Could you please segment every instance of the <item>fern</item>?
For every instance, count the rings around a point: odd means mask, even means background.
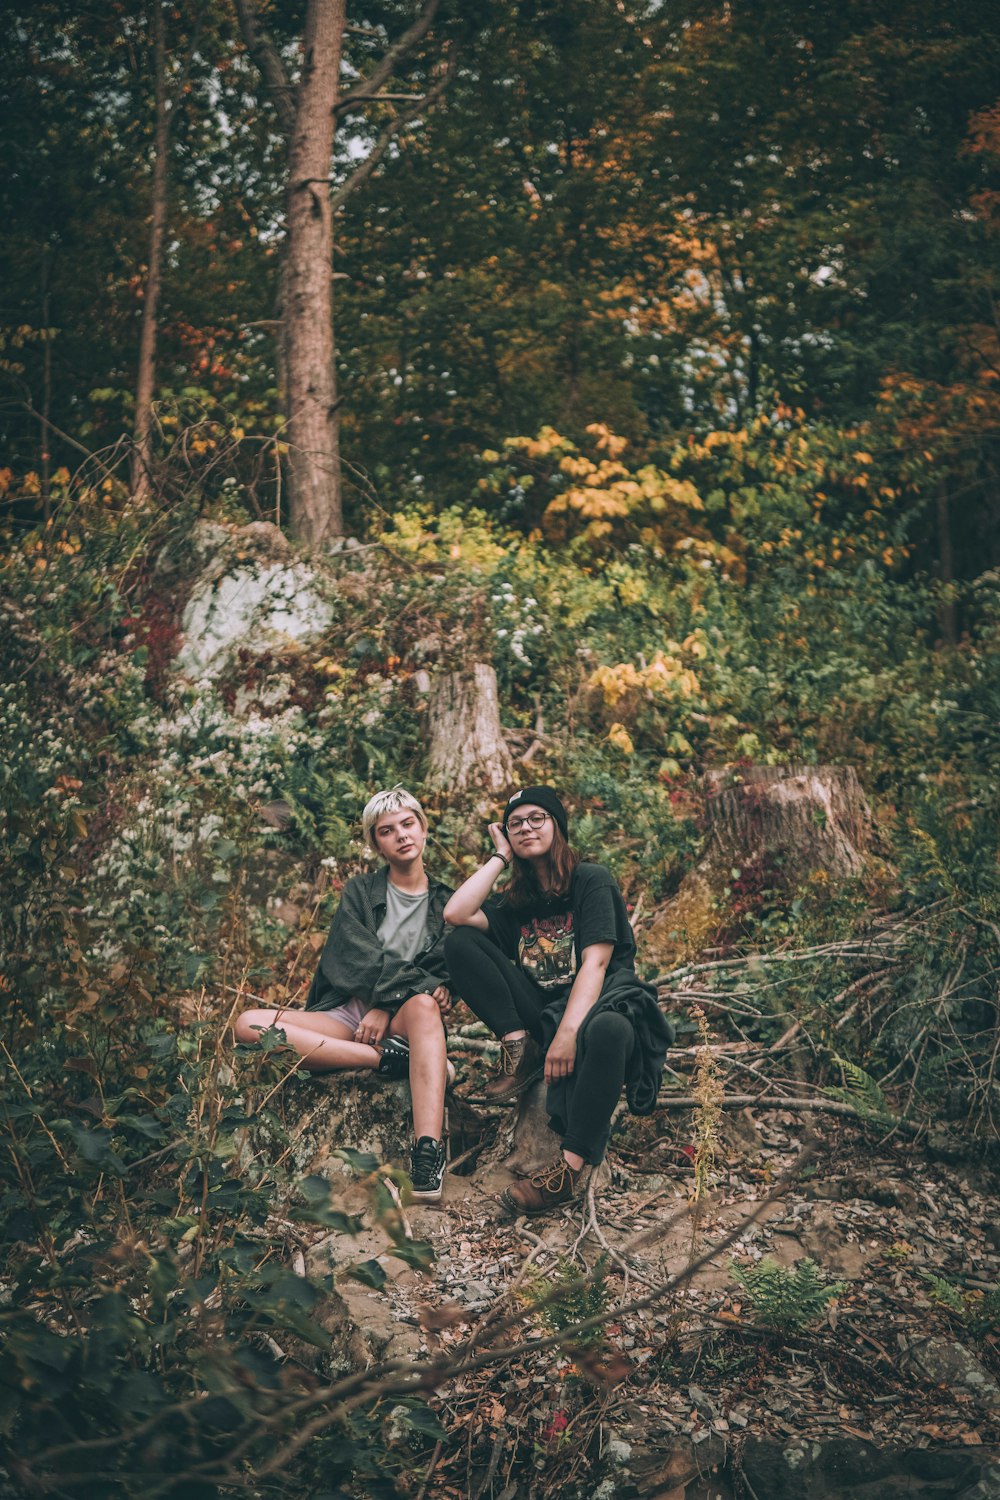
[[[351,772],[333,769],[321,772],[313,765],[291,765],[288,770],[282,793],[293,809],[299,830],[328,856],[344,857],[349,851],[360,809],[367,797],[366,787]]]
[[[957,1315],[964,1321],[966,1308],[962,1295],[953,1285],[943,1278],[928,1272],[920,1272],[930,1284],[930,1292],[932,1299]]]
[[[760,1322],[776,1331],[800,1331],[821,1316],[828,1302],[839,1295],[847,1286],[847,1282],[827,1282],[813,1259],[804,1259],[791,1269],[782,1266],[770,1256],[766,1256],[757,1265],[741,1266],[735,1262],[731,1263],[732,1274],[745,1291]]]
[[[1000,1283],[988,1290],[982,1291],[975,1290],[965,1294],[967,1311],[966,1324],[973,1336],[977,1338],[995,1337],[1000,1331]]]
[[[594,1279],[583,1286],[573,1286],[580,1278],[580,1271],[569,1261],[560,1256],[553,1271],[547,1275],[534,1271],[530,1274],[523,1300],[530,1305],[539,1303],[538,1316],[552,1333],[558,1333],[579,1322],[607,1312],[609,1297],[605,1276],[607,1257],[603,1256],[596,1262]],[[583,1346],[601,1343],[603,1337],[600,1326],[573,1335],[575,1342]]]
[[[1000,1283],[986,1290],[974,1289],[970,1291],[961,1290],[945,1279],[930,1272],[922,1271],[921,1274],[929,1284],[932,1299],[954,1315],[975,1338],[980,1339],[996,1333],[1000,1328]]]
[[[853,1106],[860,1118],[890,1123],[896,1119],[877,1081],[861,1067],[847,1059],[836,1056],[834,1060],[841,1069],[844,1079],[844,1085],[840,1087],[828,1087],[825,1092],[833,1098],[841,1100]]]

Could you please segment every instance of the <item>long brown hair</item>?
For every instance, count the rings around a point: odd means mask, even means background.
[[[540,879],[532,862],[514,855],[511,862],[510,877],[506,895],[515,908],[525,908],[548,896],[568,894],[574,872],[580,861],[580,856],[569,844],[558,825],[553,818],[553,838]]]

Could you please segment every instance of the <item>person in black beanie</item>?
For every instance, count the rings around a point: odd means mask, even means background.
[[[639,981],[634,966],[636,947],[623,898],[608,868],[583,861],[569,844],[567,811],[553,787],[535,785],[512,794],[500,822],[488,826],[494,852],[448,901],[443,915],[453,928],[445,940],[446,960],[454,989],[501,1040],[500,1070],[485,1090],[494,1101],[512,1100],[544,1071],[549,1117],[562,1142],[556,1161],[507,1189],[504,1201],[517,1213],[540,1213],[577,1197],[585,1169],[602,1161],[623,1082],[632,1113],[652,1113],[673,1031],[658,1005],[655,990]],[[493,895],[494,884],[505,869],[511,876],[503,894]]]

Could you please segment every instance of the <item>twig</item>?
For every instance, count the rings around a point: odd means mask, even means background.
[[[386,1175],[379,1178],[388,1192],[399,1213],[405,1237],[408,1241],[413,1239],[413,1232],[405,1212],[399,1192],[391,1178]]]
[[[651,981],[658,986],[669,986],[671,982],[691,977],[696,973],[759,965],[814,961],[821,958],[840,957],[846,959],[863,958],[868,960],[877,959],[884,962],[892,962],[891,955],[883,955],[876,950],[882,939],[874,938],[868,943],[857,941],[824,944],[804,950],[771,954],[755,953],[735,958],[683,965]],[[894,938],[891,947],[898,948],[900,942]]]
[[[39,1112],[35,1118],[52,1145],[59,1160],[67,1176],[70,1172],[69,1163],[60,1145]],[[34,1097],[30,1088],[17,1066],[5,1043],[0,1040],[0,1045],[12,1070],[22,1087],[29,1100],[34,1104]]]
[[[425,1473],[420,1489],[417,1494],[416,1500],[423,1500],[427,1492],[428,1485],[438,1462],[443,1448],[443,1442],[439,1440],[436,1445],[428,1467]]]
[[[504,1432],[502,1427],[495,1437],[486,1473],[475,1491],[474,1500],[479,1500],[491,1484],[497,1467],[504,1442]]]
[[[309,1052],[296,1057],[296,1061],[269,1091],[254,1112],[255,1117],[260,1115],[270,1100],[287,1082],[291,1077],[299,1071],[310,1058],[320,1051],[326,1038],[322,1038]]]
[[[454,1174],[458,1166],[463,1164],[485,1148],[486,1142],[484,1138],[465,1150],[458,1156],[450,1161],[448,1168],[449,1173]]]

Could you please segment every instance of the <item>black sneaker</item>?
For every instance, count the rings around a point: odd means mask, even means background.
[[[413,1199],[419,1201],[438,1201],[441,1197],[446,1154],[443,1142],[424,1135],[414,1145],[411,1152],[411,1178]]]
[[[393,1080],[405,1080],[409,1078],[410,1053],[407,1040],[398,1036],[387,1036],[382,1045],[382,1051],[377,1070],[378,1075]]]

